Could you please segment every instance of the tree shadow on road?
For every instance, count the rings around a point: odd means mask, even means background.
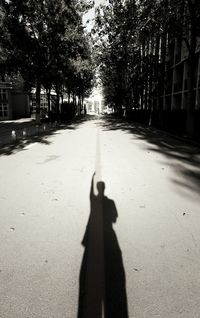
[[[169,134],[167,132],[158,130],[148,126],[138,123],[134,122],[130,119],[121,118],[117,118],[110,116],[104,118],[104,120],[98,124],[102,127],[104,131],[115,131],[120,130],[129,134],[132,135],[134,140],[140,140],[145,141],[148,143],[145,147],[145,150],[149,153],[161,153],[169,160],[165,163],[173,169],[175,178],[171,181],[182,189],[188,189],[197,192],[199,195],[200,187],[200,147],[196,144],[193,145],[189,142],[185,141],[177,136]]]
[[[45,139],[46,138],[43,134],[42,136],[34,136],[24,139],[19,140],[14,142],[13,143],[2,146],[0,150],[0,156],[7,155],[5,156],[9,156],[23,150],[25,150],[28,145],[35,143],[40,143],[45,145],[49,145],[52,143]],[[49,132],[48,136],[52,135],[52,133],[50,134]]]
[[[42,144],[49,145],[52,143],[47,138],[56,134],[61,130],[73,130],[77,129],[86,121],[93,119],[89,116],[82,116],[84,117],[79,117],[61,124],[42,124],[38,126],[36,125],[34,120],[27,123],[18,123],[12,122],[4,123],[0,123],[0,156],[6,155],[9,156],[23,150],[27,149],[26,147],[31,144],[36,142]],[[13,130],[15,133],[16,139],[12,141],[11,136]],[[10,140],[4,144],[3,143],[4,138]]]
[[[105,183],[101,182],[97,182],[98,195],[94,195],[93,184],[93,179],[92,179],[90,195],[91,209],[89,218],[82,244],[85,248],[81,266],[79,281],[79,299],[78,318],[128,318],[128,311],[126,291],[126,287],[125,272],[123,264],[122,254],[119,245],[116,234],[112,226],[117,220],[118,215],[114,201],[104,196]]]

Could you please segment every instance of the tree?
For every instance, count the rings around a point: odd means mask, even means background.
[[[185,41],[188,49],[188,57],[189,67],[188,71],[189,75],[188,88],[187,116],[187,132],[190,136],[194,134],[194,129],[195,93],[194,86],[195,88],[195,60],[197,44],[197,40],[200,35],[200,2],[196,0],[178,0],[173,4],[177,6],[176,15],[176,20],[177,26],[176,28],[177,34],[175,34],[181,41]]]
[[[116,108],[120,109],[121,105],[125,106],[126,108],[139,107],[143,110],[151,110],[155,109],[159,114],[160,126],[162,127],[164,112],[164,100],[161,96],[165,96],[165,91],[168,84],[166,75],[167,59],[167,52],[169,45],[169,41],[177,39],[180,44],[184,41],[188,49],[188,66],[189,76],[188,85],[187,120],[187,128],[188,134],[193,134],[194,126],[195,94],[195,67],[194,61],[196,57],[197,40],[200,35],[200,2],[197,0],[159,0],[151,2],[147,0],[136,1],[126,0],[122,1],[112,1],[110,5],[106,6],[100,6],[97,12],[95,33],[100,37],[100,41],[96,36],[95,40],[97,48],[96,59],[99,66],[104,93],[107,103],[114,103]]]
[[[72,68],[71,65],[71,60],[84,55],[83,34],[82,20],[81,16],[85,10],[91,7],[92,3],[87,1],[65,0],[24,0],[20,1],[16,0],[4,1],[4,5],[1,10],[3,18],[0,27],[2,31],[0,40],[7,60],[1,58],[2,74],[7,72],[10,60],[13,68],[20,72],[28,85],[31,87],[36,86],[36,117],[39,122],[40,116],[40,99],[41,87],[44,86],[48,92],[49,97],[53,86],[57,94],[57,113],[59,113],[59,100],[65,85],[69,85],[70,77]],[[7,67],[4,72],[3,66]]]
[[[139,101],[138,87],[140,82],[139,73],[140,67],[139,63],[140,57],[140,51],[137,44],[138,28],[138,9],[135,0],[128,0],[124,1],[113,1],[111,5],[107,6],[102,6],[97,10],[96,25],[96,33],[101,40],[97,42],[95,37],[97,49],[96,59],[99,66],[105,99],[107,103],[113,105],[117,111],[122,112],[122,108],[128,109],[133,107],[133,105],[138,105]]]

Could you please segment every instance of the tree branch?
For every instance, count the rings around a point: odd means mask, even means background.
[[[182,41],[184,41],[186,45],[189,52],[190,54],[191,50],[190,44],[187,38],[185,36],[184,38],[183,36]]]

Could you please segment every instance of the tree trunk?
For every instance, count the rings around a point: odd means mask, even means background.
[[[81,98],[79,94],[78,99],[78,117],[80,115],[81,105]]]
[[[190,58],[189,59],[189,73],[188,86],[188,90],[187,109],[187,124],[186,122],[187,133],[189,136],[193,136],[194,134],[195,127],[194,126],[194,121],[195,103],[195,97],[194,82],[195,84],[194,75],[194,62],[195,54],[191,54]],[[191,56],[193,55],[193,57]]]
[[[63,94],[61,94],[61,95],[61,105],[63,108],[64,98]]]
[[[57,87],[56,92],[56,114],[57,120],[59,120],[60,114],[60,108],[59,110],[60,104],[59,106],[60,96],[59,90]]]
[[[144,106],[144,45],[141,45],[140,52],[140,69],[141,75],[140,73],[141,79],[141,83],[140,98],[140,109],[143,110]]]
[[[82,95],[81,101],[82,105],[81,107],[83,114],[84,112],[84,97]]]
[[[164,128],[164,115],[163,110],[164,112],[163,105],[163,100],[162,96],[164,96],[165,86],[165,79],[166,73],[165,75],[166,67],[166,62],[167,44],[167,26],[165,26],[161,39],[161,66],[160,75],[161,73],[159,84],[158,92],[159,92],[158,100],[159,114],[159,125],[161,129]]]
[[[39,79],[37,80],[36,89],[36,122],[37,124],[40,123],[40,99],[41,87],[41,83]]]
[[[71,92],[69,88],[68,89],[68,104],[70,104],[70,102]]]
[[[48,89],[47,91],[47,95],[48,109],[48,118],[50,118],[51,104],[51,89]]]
[[[195,84],[195,60],[196,40],[196,19],[195,4],[188,0],[188,5],[190,14],[191,28],[191,36],[189,54],[189,69],[188,90],[187,111],[187,120],[186,124],[187,134],[190,136],[194,136],[195,132],[195,125],[194,121],[195,117],[194,115],[195,109],[195,92],[194,88]]]
[[[73,116],[77,115],[76,114],[76,96],[74,92],[73,94]]]
[[[152,116],[154,103],[153,88],[154,81],[155,67],[156,67],[154,57],[154,49],[156,44],[154,35],[153,37],[152,35],[150,45],[150,60],[149,77],[149,109],[150,113],[149,118],[149,126],[151,126],[152,122]]]
[[[160,36],[159,34],[156,38],[156,42],[155,55],[155,64],[156,62],[155,69],[155,75],[154,73],[155,85],[156,85],[155,88],[154,96],[156,101],[157,101],[156,103],[156,107],[154,106],[156,110],[157,111],[158,111],[159,99],[159,78],[158,80],[159,76],[159,57],[160,41]]]
[[[6,81],[5,74],[5,72],[2,72],[1,77],[1,81],[4,82]]]

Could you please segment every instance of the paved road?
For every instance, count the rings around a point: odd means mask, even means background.
[[[145,317],[178,318],[200,317],[200,210],[199,206],[200,174],[200,150],[152,130],[117,120],[97,118],[70,125],[68,127],[18,148],[4,149],[0,157],[0,228],[0,318],[76,318],[79,308],[79,318],[85,318],[84,309],[92,297],[92,304],[107,311],[107,318],[141,318]],[[105,184],[105,196],[98,201],[97,192],[90,195],[91,181],[95,169],[94,184],[101,179]],[[101,211],[102,205],[109,217],[103,222],[93,210]],[[102,248],[98,225],[102,222],[104,229],[104,247]],[[98,261],[103,249],[105,257],[104,262]],[[87,311],[87,318],[98,318],[93,315]],[[105,280],[97,279],[103,272]],[[97,299],[103,295],[104,301]]]

